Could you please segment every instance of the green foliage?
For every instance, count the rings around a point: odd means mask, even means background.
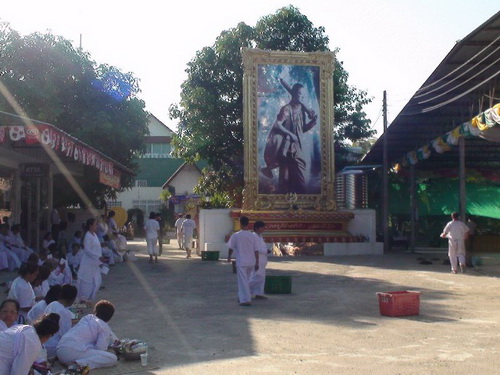
[[[172,193],[168,190],[165,189],[160,192],[159,199],[166,203],[170,198],[172,195]]]
[[[212,190],[220,192],[227,191],[237,201],[243,185],[243,69],[240,51],[242,47],[253,47],[262,49],[311,52],[316,51],[328,51],[329,40],[323,27],[316,28],[296,7],[290,6],[278,10],[275,14],[262,17],[253,28],[241,22],[234,28],[222,32],[212,46],[202,48],[188,64],[187,70],[188,76],[182,87],[180,104],[170,106],[170,117],[178,121],[178,133],[173,142],[176,156],[191,162],[203,159],[207,161],[210,167],[204,172],[198,189],[200,193],[211,195]],[[337,60],[334,74],[335,128],[336,140],[341,143],[366,138],[374,134],[363,110],[363,106],[371,101],[365,92],[348,85],[348,74],[343,67],[343,63]]]
[[[138,80],[130,73],[123,73],[118,68],[104,64],[98,65],[91,58],[89,54],[80,49],[75,49],[69,41],[59,36],[38,33],[22,36],[5,23],[0,23],[0,79],[28,117],[52,124],[74,136],[131,169],[135,169],[134,159],[144,148],[143,140],[148,131],[147,124],[147,115],[143,101],[137,98],[139,90]],[[101,201],[105,195],[114,195],[114,190],[103,185],[97,186],[86,186],[85,191],[93,202]],[[0,96],[0,110],[11,113],[16,113],[5,96]],[[75,194],[65,194],[68,203],[78,203],[79,199]],[[3,115],[1,119],[3,124],[8,125],[15,120],[11,117]],[[56,186],[64,194],[69,188],[65,183]],[[131,185],[131,179],[124,178],[121,183],[125,188]]]
[[[200,208],[208,209],[227,208],[231,208],[233,205],[233,201],[228,193],[214,193],[213,195],[200,200],[199,205]]]

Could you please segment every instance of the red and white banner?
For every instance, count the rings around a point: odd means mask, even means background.
[[[40,143],[48,146],[53,150],[66,157],[70,158],[83,164],[94,167],[104,174],[111,176],[115,176],[113,162],[108,161],[99,153],[72,137],[52,126],[48,125],[37,125],[35,126],[12,126],[10,127],[0,126],[0,143],[9,140],[13,142],[19,142],[23,141],[27,144],[35,144]]]

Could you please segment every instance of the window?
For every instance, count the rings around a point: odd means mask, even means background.
[[[148,180],[136,180],[135,185],[137,187],[146,187],[148,186],[147,181]]]
[[[143,154],[143,158],[169,158],[171,157],[170,152],[171,154],[171,145],[166,143],[148,143],[144,146],[146,146],[146,151],[144,155]]]
[[[149,215],[149,213],[153,211],[155,212],[159,212],[162,208],[163,203],[159,200],[133,200],[132,203],[133,208],[137,208],[142,210],[143,211],[145,215]]]
[[[122,206],[122,202],[120,201],[107,201],[106,204],[108,207],[120,207]]]

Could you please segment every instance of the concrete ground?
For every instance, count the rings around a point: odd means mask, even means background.
[[[120,361],[114,368],[91,371],[93,375],[136,374],[443,374],[498,374],[500,363],[499,300],[500,294],[499,267],[490,267],[455,275],[444,265],[445,253],[403,253],[378,256],[271,258],[268,267],[268,275],[292,275],[292,294],[270,295],[268,300],[254,301],[252,307],[240,307],[237,302],[236,275],[232,273],[232,266],[224,261],[203,261],[197,256],[187,260],[182,251],[168,244],[158,264],[147,263],[145,241],[135,241],[130,244],[138,253],[137,261],[116,265],[105,278],[105,288],[99,292],[98,298],[111,300],[118,310],[109,324],[120,338],[138,338],[149,343],[149,365],[142,368],[140,362]],[[376,292],[415,290],[421,291],[420,315],[395,318],[380,315]],[[420,264],[421,259],[429,260],[433,264]],[[2,273],[3,280],[10,275]]]

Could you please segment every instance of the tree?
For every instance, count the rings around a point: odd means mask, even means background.
[[[243,184],[243,70],[240,51],[242,47],[253,47],[270,50],[281,50],[311,52],[316,51],[328,51],[329,40],[323,27],[316,28],[297,8],[290,6],[278,10],[275,14],[262,17],[253,28],[241,22],[234,28],[222,32],[211,47],[206,47],[199,51],[187,67],[188,79],[182,84],[180,104],[170,106],[170,117],[179,121],[178,134],[173,140],[176,154],[190,162],[202,159],[208,160],[209,170],[205,175],[209,181],[201,181],[200,186],[207,186],[209,191],[230,191],[236,198]],[[370,127],[370,122],[362,110],[363,106],[371,101],[366,93],[347,84],[348,74],[343,67],[342,62],[337,61],[334,75],[335,127],[336,140],[342,144],[371,136],[375,133]]]
[[[144,102],[136,97],[140,90],[137,79],[130,73],[123,73],[118,68],[104,64],[99,65],[92,61],[89,54],[80,49],[75,49],[70,41],[50,33],[44,34],[38,33],[22,36],[11,28],[7,23],[0,23],[0,80],[30,118],[52,124],[81,140],[129,168],[136,169],[133,161],[144,148],[144,137],[147,133],[147,113],[144,109]],[[114,190],[103,185],[96,186],[82,182],[84,189],[93,203],[114,194]],[[64,186],[60,194],[67,203],[80,203],[78,198]],[[0,96],[0,111],[15,113],[6,98]],[[124,187],[130,186],[132,179],[125,179],[121,182]],[[1,120],[7,124],[13,118],[3,115]]]

